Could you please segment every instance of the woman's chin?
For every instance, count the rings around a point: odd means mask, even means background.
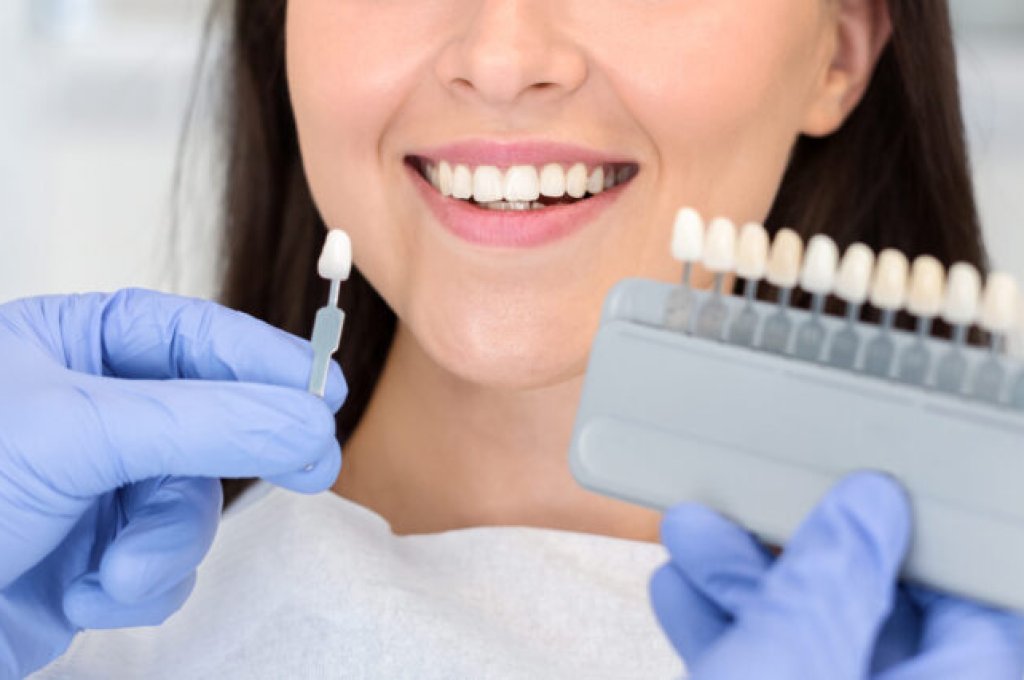
[[[544,388],[578,378],[585,372],[589,343],[551,330],[537,329],[485,329],[477,328],[460,333],[453,328],[447,328],[421,338],[421,343],[425,352],[439,368],[461,381],[486,388],[514,391]]]

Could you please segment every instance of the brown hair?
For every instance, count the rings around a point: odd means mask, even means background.
[[[877,249],[895,246],[911,257],[928,252],[946,264],[967,260],[984,271],[986,265],[967,160],[948,5],[942,1],[888,0],[894,35],[881,57],[866,96],[839,132],[823,139],[799,139],[766,226],[770,232],[791,224],[805,235],[820,232],[831,235],[841,248],[857,240]],[[286,0],[238,0],[229,4],[230,38],[227,67],[226,176],[223,201],[226,268],[221,296],[224,303],[298,335],[308,335],[315,310],[322,304],[327,291],[314,270],[325,227],[314,204],[303,171],[286,79],[284,43]],[[356,426],[376,385],[394,334],[396,318],[389,307],[356,268],[341,296],[349,320],[339,358],[351,392],[337,419],[339,436],[343,441]],[[226,501],[230,501],[246,483],[225,480]]]

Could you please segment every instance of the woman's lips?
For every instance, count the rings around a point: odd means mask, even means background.
[[[537,247],[563,238],[579,230],[612,205],[632,180],[615,186],[587,199],[564,205],[555,205],[536,210],[493,210],[477,207],[469,202],[443,196],[407,161],[404,165],[414,184],[442,226],[461,239],[479,245],[518,248]]]

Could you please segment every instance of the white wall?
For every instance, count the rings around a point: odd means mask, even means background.
[[[0,301],[33,294],[106,289],[139,285],[204,295],[213,293],[211,256],[216,234],[205,207],[211,202],[210,193],[193,193],[186,205],[194,209],[184,219],[180,253],[169,253],[170,183],[207,0],[3,0],[0,4],[0,91],[5,93],[0,120]],[[969,131],[987,236],[996,265],[1009,269],[1024,282],[1024,2],[1020,0],[952,0],[961,26],[961,58]],[[174,254],[184,266],[184,279],[175,282],[166,266]],[[199,177],[192,190],[209,185],[212,178]]]

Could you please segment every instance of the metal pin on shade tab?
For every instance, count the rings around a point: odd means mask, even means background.
[[[314,351],[314,358],[308,386],[309,393],[324,398],[331,357],[339,348],[345,314],[338,306],[341,282],[348,280],[351,272],[352,260],[352,246],[349,236],[342,230],[330,230],[328,234],[318,264],[318,272],[321,277],[330,281],[330,290],[327,305],[319,309],[316,315],[311,340]]]

